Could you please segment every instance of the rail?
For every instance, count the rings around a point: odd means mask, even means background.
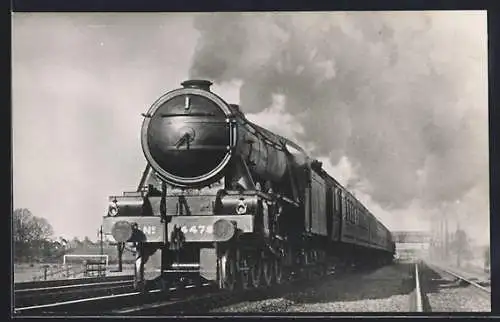
[[[26,287],[14,290],[14,304],[15,308],[14,312],[25,310],[26,308],[49,307],[57,303],[76,301],[87,298],[102,295],[117,294],[133,291],[133,277],[127,276],[126,278],[109,280],[105,279],[95,280],[85,283],[85,282],[62,285],[31,285],[32,287]]]
[[[459,273],[448,267],[425,260],[420,262],[418,268],[420,270],[419,275],[421,290],[421,296],[423,300],[423,312],[428,312],[432,311],[439,312],[486,312],[491,311],[491,289],[482,285],[474,280],[477,277],[473,275],[468,276],[464,276],[468,272]]]
[[[133,279],[133,275],[117,275],[119,276],[95,277],[90,277],[69,279],[55,280],[20,282],[14,283],[14,290],[16,291],[24,289],[43,288],[60,286],[67,285],[74,285],[92,283],[96,283],[106,281],[116,281],[129,279]]]
[[[109,281],[99,282],[94,282],[82,284],[64,285],[56,286],[42,287],[38,287],[25,289],[15,290],[15,294],[20,294],[29,293],[40,292],[56,291],[60,290],[79,289],[87,287],[91,287],[109,285],[107,286],[116,285],[121,285],[128,282],[133,283],[132,279],[128,280]]]
[[[437,268],[442,271],[449,274],[462,281],[466,283],[475,287],[475,288],[480,290],[486,293],[491,294],[491,290],[475,282],[470,279],[463,276],[449,269],[440,267],[438,266]]]
[[[72,314],[85,315],[95,315],[98,309],[99,314],[126,315],[157,313],[164,310],[168,313],[173,313],[190,308],[184,312],[203,310],[208,306],[229,302],[240,301],[247,299],[273,296],[279,294],[283,295],[301,283],[310,283],[311,278],[290,278],[290,280],[273,288],[266,287],[243,289],[236,291],[218,290],[215,284],[206,282],[201,284],[181,285],[164,290],[156,289],[144,293],[136,291],[127,292],[102,296],[96,296],[67,300],[59,300],[48,303],[41,303],[34,305],[26,305],[15,309],[15,313],[24,316],[47,314],[56,315],[63,314],[67,316]],[[313,280],[321,280],[322,276],[313,277]],[[330,271],[327,275],[334,274]]]
[[[133,303],[137,303],[143,301],[145,297],[144,293],[137,291],[101,296],[96,296],[77,299],[69,300],[57,301],[50,303],[20,307],[14,309],[14,312],[18,314],[26,313],[57,312],[74,309],[78,305],[91,305],[94,307],[98,307],[101,309],[106,306],[113,307],[118,306],[120,302],[129,300]],[[162,291],[158,289],[147,291],[146,295],[161,295]],[[169,291],[177,290],[177,288],[170,288]],[[184,288],[189,288],[194,287],[189,285]],[[210,284],[203,284],[204,287]]]
[[[418,267],[418,263],[415,263],[415,306],[416,312],[423,312],[423,308],[422,293],[420,285],[420,277]]]

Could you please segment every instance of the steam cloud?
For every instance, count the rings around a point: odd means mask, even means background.
[[[473,189],[483,195],[480,209],[475,206],[473,211],[488,211],[487,80],[485,15],[477,12],[330,13],[214,14],[196,16],[195,27],[201,33],[190,72],[192,78],[207,78],[219,84],[236,81],[241,82],[240,103],[245,113],[259,113],[271,106],[275,95],[284,96],[285,109],[302,128],[295,133],[301,144],[313,144],[312,154],[335,164],[346,158],[357,172],[348,182],[385,209],[404,209],[418,201],[429,209],[461,199]]]

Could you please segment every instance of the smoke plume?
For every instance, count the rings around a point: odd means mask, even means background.
[[[487,209],[488,180],[486,30],[485,15],[477,12],[401,12],[385,13],[354,12],[350,13],[326,13],[214,14],[197,16],[194,23],[200,34],[190,73],[190,77],[210,79],[219,84],[236,81],[241,82],[240,103],[245,113],[264,113],[273,103],[273,96],[284,96],[284,109],[301,127],[294,134],[301,144],[311,144],[313,155],[336,165],[347,159],[356,173],[348,182],[350,186],[356,187],[384,209],[406,209],[417,202],[430,208],[461,199],[473,189],[480,189]]]

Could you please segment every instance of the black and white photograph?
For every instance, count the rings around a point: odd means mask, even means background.
[[[226,316],[350,315],[364,313],[424,314],[464,312],[491,312],[490,235],[490,183],[488,105],[488,44],[487,11],[442,11],[196,12],[13,12],[11,16],[12,138],[12,316]]]

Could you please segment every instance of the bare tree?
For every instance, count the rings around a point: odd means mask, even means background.
[[[17,259],[26,258],[32,259],[36,254],[37,250],[39,250],[53,233],[53,229],[49,222],[44,218],[34,216],[27,208],[19,208],[14,210],[13,215],[13,226],[14,246],[15,256]]]

